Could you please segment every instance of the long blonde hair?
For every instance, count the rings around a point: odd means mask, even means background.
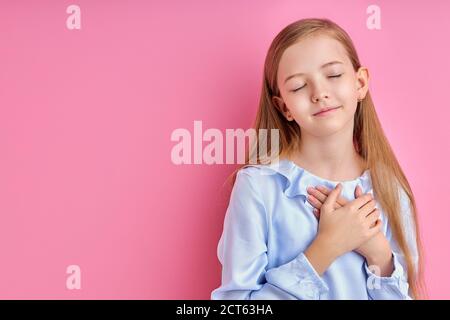
[[[407,265],[408,283],[414,299],[421,299],[427,297],[423,277],[423,257],[418,224],[416,204],[410,185],[397,160],[384,133],[376,112],[370,93],[368,91],[365,97],[358,105],[354,118],[354,131],[353,136],[355,148],[365,161],[368,168],[370,168],[373,191],[389,221],[393,236],[402,252]],[[320,33],[328,35],[340,42],[345,49],[356,73],[361,66],[357,53],[351,39],[345,31],[335,23],[327,19],[302,19],[288,25],[276,36],[272,42],[265,59],[263,80],[258,112],[254,124],[257,138],[248,148],[245,159],[245,163],[237,168],[230,177],[234,186],[237,171],[246,166],[250,165],[249,159],[256,159],[257,164],[268,163],[275,157],[291,154],[299,144],[301,137],[301,129],[295,121],[287,121],[275,105],[272,98],[281,94],[277,85],[277,75],[279,63],[282,55],[287,48],[302,39],[312,34]],[[402,226],[402,215],[398,190],[398,182],[410,200],[411,216],[414,222],[416,243],[418,252],[418,268],[415,267],[412,253],[407,241],[407,236]],[[262,142],[258,134],[260,129],[279,129],[279,148],[277,154],[271,154],[270,135]],[[257,154],[257,147],[263,143],[267,149],[267,153],[264,159]]]

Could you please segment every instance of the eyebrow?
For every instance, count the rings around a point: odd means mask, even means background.
[[[335,64],[344,64],[340,61],[333,61],[326,63],[320,67],[321,69],[329,66]],[[285,83],[292,78],[299,76],[304,75],[304,73],[298,73],[291,75],[289,77],[288,76],[284,82]]]

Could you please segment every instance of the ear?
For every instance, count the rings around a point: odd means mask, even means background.
[[[290,121],[294,120],[289,110],[281,97],[275,96],[273,96],[272,99],[273,104],[275,105],[277,109],[281,112],[288,121]]]
[[[367,68],[365,67],[360,67],[356,73],[357,81],[358,100],[360,100],[364,99],[367,94],[369,87],[369,72]]]

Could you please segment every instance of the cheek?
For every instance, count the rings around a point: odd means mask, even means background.
[[[348,80],[342,82],[338,85],[336,86],[336,90],[335,92],[337,96],[344,103],[348,103],[346,104],[353,102],[357,100],[357,95],[358,93],[353,81]]]
[[[338,86],[336,94],[338,99],[339,103],[343,105],[345,109],[343,109],[345,117],[349,119],[354,116],[357,106],[358,92],[353,82],[348,81],[347,83]]]
[[[310,103],[308,99],[305,95],[299,95],[292,98],[289,105],[289,109],[294,118],[298,119],[307,116],[310,111]]]

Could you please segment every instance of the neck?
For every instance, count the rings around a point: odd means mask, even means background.
[[[358,154],[353,143],[353,124],[347,128],[327,136],[314,136],[302,131],[301,142],[297,152],[290,159],[295,163],[313,174],[328,180],[337,181],[342,181],[353,180],[361,176],[366,168],[366,164],[363,158]]]

